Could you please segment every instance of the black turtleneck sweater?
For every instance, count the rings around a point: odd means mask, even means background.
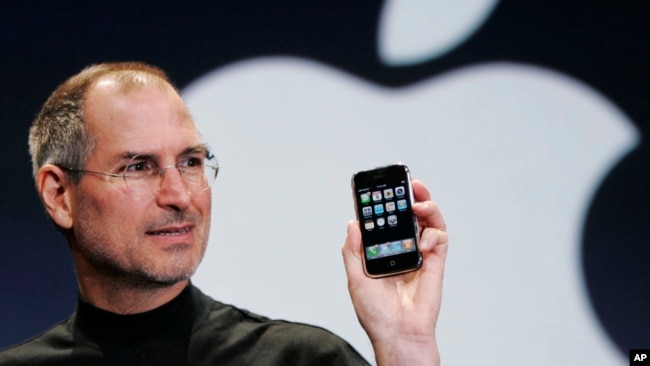
[[[196,287],[189,285],[180,295],[168,303],[149,312],[129,315],[119,315],[99,309],[79,300],[76,313],[42,334],[26,342],[0,352],[0,366],[37,365],[197,365],[367,365],[366,361],[346,342],[323,329],[307,325],[273,320],[218,302],[203,294]]]

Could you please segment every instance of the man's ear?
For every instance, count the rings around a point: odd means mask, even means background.
[[[56,166],[47,164],[39,169],[36,179],[37,190],[40,196],[46,210],[51,219],[60,227],[64,229],[69,229],[73,226],[72,199],[72,183],[64,171],[60,168]]]

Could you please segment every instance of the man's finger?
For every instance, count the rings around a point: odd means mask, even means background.
[[[413,205],[413,210],[418,219],[419,223],[423,228],[430,227],[446,231],[446,224],[443,216],[437,204],[431,201],[426,201],[424,202],[419,202]]]
[[[416,202],[429,201],[431,198],[429,190],[426,187],[423,182],[422,182],[418,180],[413,180],[411,183],[413,190],[414,197]]]
[[[363,272],[361,254],[361,234],[357,221],[351,220],[347,226],[347,236],[342,249],[342,253],[346,272],[349,280],[358,276],[364,276]]]

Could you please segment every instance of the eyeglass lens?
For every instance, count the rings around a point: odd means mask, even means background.
[[[151,194],[159,188],[162,182],[165,171],[172,168],[176,168],[186,183],[189,190],[199,191],[209,189],[216,179],[219,168],[217,160],[215,156],[208,152],[201,153],[203,154],[185,157],[174,165],[160,168],[153,162],[149,160],[143,159],[139,156],[135,156],[125,167],[123,177],[128,188],[132,191],[134,195],[141,196]]]

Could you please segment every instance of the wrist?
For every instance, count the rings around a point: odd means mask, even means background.
[[[397,337],[392,339],[387,339],[377,342],[373,342],[373,349],[375,354],[375,358],[378,366],[409,365],[429,365],[440,366],[440,357],[435,337],[429,337],[425,339],[405,339]]]

